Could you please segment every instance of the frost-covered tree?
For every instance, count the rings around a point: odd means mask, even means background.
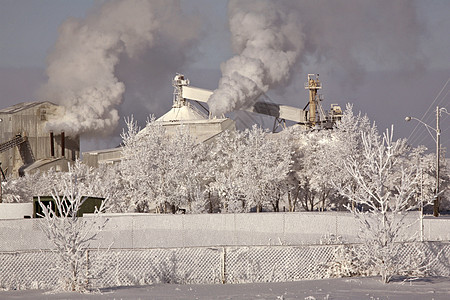
[[[128,131],[123,134],[122,161],[119,166],[121,176],[125,185],[123,195],[129,211],[146,212],[152,210],[175,213],[178,208],[194,208],[193,203],[203,196],[201,186],[202,179],[201,162],[203,154],[203,145],[196,142],[189,134],[187,129],[182,126],[172,135],[168,134],[162,125],[153,119],[148,120],[145,128],[140,131],[133,119],[127,121]]]
[[[91,271],[97,269],[95,265],[99,260],[90,262],[89,269],[87,263],[87,252],[92,242],[101,230],[105,227],[107,220],[101,217],[101,212],[103,212],[107,198],[102,202],[101,206],[97,208],[93,217],[86,218],[78,217],[77,213],[86,198],[82,196],[78,188],[78,182],[75,174],[69,172],[69,180],[63,180],[63,184],[65,188],[63,193],[60,197],[61,191],[55,190],[51,193],[55,204],[44,205],[39,199],[39,203],[42,210],[42,219],[39,225],[49,240],[55,247],[54,251],[57,255],[57,259],[53,264],[54,269],[61,276],[59,284],[56,289],[67,291],[78,291],[83,292],[87,290],[89,278],[93,275]]]
[[[20,203],[32,201],[32,197],[44,189],[45,185],[45,180],[43,180],[43,174],[38,172],[33,174],[17,178],[8,178],[9,181],[3,182],[3,201],[7,203],[12,203],[16,202]]]
[[[346,108],[340,121],[336,123],[335,128],[329,134],[330,139],[324,150],[324,157],[319,168],[319,177],[326,178],[325,182],[328,188],[334,188],[334,182],[351,187],[355,185],[354,179],[348,173],[343,172],[344,164],[348,157],[353,157],[357,162],[363,159],[361,150],[363,146],[362,133],[366,134],[376,129],[375,124],[371,126],[369,118],[361,113],[354,114],[352,104],[347,104]],[[332,205],[338,208],[344,208],[348,200],[337,195],[333,201]]]
[[[49,196],[56,190],[58,194],[63,194],[66,187],[65,182],[69,180],[71,176],[77,176],[77,181],[78,189],[81,194],[87,196],[115,199],[118,193],[122,190],[117,182],[121,179],[118,175],[114,166],[101,166],[98,168],[89,167],[77,159],[73,164],[69,164],[70,172],[57,172],[53,168],[46,172],[38,172],[21,177],[8,180],[5,186],[4,195],[6,202],[31,202],[34,196]]]
[[[255,126],[250,130],[231,134],[226,133],[218,139],[213,150],[216,169],[214,179],[209,185],[209,189],[216,192],[222,200],[224,212],[247,212],[254,208],[258,211],[265,209],[279,210],[278,204],[281,196],[285,191],[285,181],[291,168],[291,153],[290,140],[279,134],[270,134],[262,129]]]
[[[75,176],[77,179],[78,189],[82,195],[102,198],[115,199],[121,187],[118,181],[117,167],[116,169],[114,165],[101,165],[97,168],[89,167],[78,159],[70,168],[70,173],[62,173],[63,177]]]
[[[442,195],[440,201],[440,211],[447,213],[450,213],[450,159],[448,158],[445,160],[443,160],[442,167],[441,177],[442,179],[441,183]]]
[[[288,183],[290,192],[288,194],[289,210],[293,211],[297,209],[302,209],[308,211],[316,210],[339,209],[345,209],[344,206],[347,200],[338,194],[332,182],[338,180],[343,183],[352,184],[352,178],[348,175],[342,172],[343,162],[349,155],[358,156],[361,145],[361,132],[367,132],[370,128],[369,120],[366,116],[356,115],[353,113],[351,104],[347,106],[342,118],[332,130],[314,130],[306,131],[300,127],[294,126],[285,131],[286,133],[293,142],[293,161],[294,159],[293,172],[290,174]]]
[[[328,200],[335,189],[330,184],[330,179],[333,174],[329,172],[329,168],[330,164],[326,164],[326,150],[329,146],[330,140],[329,132],[323,131],[317,131],[309,132],[299,128],[294,128],[289,131],[290,139],[295,141],[294,148],[294,166],[293,171],[290,175],[290,181],[292,185],[291,190],[291,196],[293,195],[295,201],[303,210],[310,211],[320,208],[322,210],[329,206]],[[291,212],[296,209],[295,205],[290,207]]]
[[[159,194],[160,200],[158,200],[159,206],[163,211],[175,213],[177,208],[182,208],[192,212],[193,207],[197,212],[196,203],[203,201],[202,173],[203,175],[202,162],[204,152],[203,150],[204,144],[197,143],[185,127],[179,127],[176,131],[174,135],[170,137],[166,146],[160,158],[161,164],[159,180],[157,181],[160,185]]]
[[[245,137],[242,141],[240,155],[237,159],[236,167],[241,170],[241,177],[236,179],[242,184],[242,191],[245,196],[245,202],[247,210],[255,207],[258,212],[265,208],[271,207],[278,211],[278,203],[280,196],[281,184],[286,178],[290,171],[291,161],[291,156],[289,144],[289,140],[281,136],[270,134],[262,129],[255,126],[252,129],[245,132]]]
[[[214,193],[218,196],[220,203],[220,208],[222,212],[242,212],[246,211],[244,196],[240,179],[242,178],[242,169],[240,168],[242,160],[243,154],[239,153],[243,150],[242,144],[245,137],[244,133],[240,132],[232,132],[226,131],[216,140],[211,150],[209,157],[209,180],[207,188],[210,193]]]
[[[344,162],[344,170],[351,178],[354,183],[350,185],[341,181],[334,184],[340,193],[356,204],[355,208],[348,206],[356,218],[361,221],[361,237],[363,244],[359,249],[361,263],[367,268],[381,276],[383,282],[388,282],[393,275],[397,275],[409,267],[402,262],[400,253],[404,246],[403,242],[414,239],[413,235],[406,234],[404,229],[412,226],[412,222],[405,220],[406,212],[417,207],[415,199],[417,185],[420,179],[420,167],[416,164],[409,164],[405,163],[411,153],[404,140],[393,140],[393,131],[386,131],[381,137],[378,133],[374,125],[369,132],[361,132],[362,147],[359,154],[349,155]]]

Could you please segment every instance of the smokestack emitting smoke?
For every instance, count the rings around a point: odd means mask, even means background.
[[[122,58],[136,59],[143,55],[149,49],[157,45],[160,39],[189,40],[196,37],[195,22],[181,15],[180,1],[172,0],[116,0],[103,2],[101,6],[97,7],[84,19],[69,18],[60,26],[58,40],[48,58],[48,66],[47,70],[48,82],[40,91],[40,97],[44,100],[49,100],[65,107],[65,111],[56,119],[50,120],[48,130],[63,130],[69,133],[111,133],[117,125],[119,120],[118,106],[122,102],[125,85],[115,74],[115,69]]]
[[[272,1],[233,1],[229,1],[229,22],[232,39],[233,50],[238,54],[221,65],[222,75],[218,88],[210,98],[208,104],[213,115],[218,115],[251,105],[262,92],[266,92],[271,88],[289,79],[291,68],[296,62],[303,47],[303,40],[298,15],[288,10],[288,6]]]
[[[422,63],[418,47],[419,34],[423,32],[413,1],[405,0],[362,1],[358,0],[335,1],[265,0],[231,0],[228,5],[229,23],[233,49],[236,55],[221,65],[222,76],[217,89],[208,101],[211,113],[218,116],[228,112],[252,105],[262,93],[286,84],[294,72],[301,73],[300,66],[313,62],[320,63],[328,69],[339,69],[340,80],[360,78],[363,70],[370,66],[393,66],[414,69]],[[111,133],[117,125],[120,118],[118,109],[123,100],[126,81],[134,88],[139,88],[137,82],[155,82],[159,82],[153,78],[136,80],[143,68],[153,68],[156,76],[161,77],[161,69],[180,68],[187,58],[188,48],[197,37],[200,19],[183,15],[179,1],[173,0],[114,0],[102,2],[84,19],[70,19],[63,23],[59,30],[59,38],[48,58],[48,81],[41,91],[41,99],[52,101],[66,108],[58,119],[50,120],[48,129],[69,133]],[[319,70],[307,70],[314,73]],[[121,60],[128,68],[121,65]]]
[[[222,75],[218,87],[208,101],[211,113],[217,116],[244,107],[251,106],[262,93],[288,82],[294,68],[296,73],[301,73],[300,63],[317,62],[330,69],[340,69],[340,77],[359,81],[364,70],[371,67],[392,67],[413,70],[421,67],[423,59],[419,50],[419,37],[423,30],[418,18],[415,3],[407,0],[394,0],[371,1],[349,0],[344,1],[256,0],[249,1],[230,0],[229,5],[229,20],[233,49],[236,55],[221,65]],[[312,73],[318,70],[307,70]]]

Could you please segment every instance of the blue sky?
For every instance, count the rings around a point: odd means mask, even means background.
[[[450,25],[450,0],[423,0],[416,2],[418,20],[423,24],[423,31],[418,34],[420,49],[423,55],[424,66],[419,69],[405,71],[394,64],[383,64],[371,59],[361,52],[362,66],[366,74],[363,80],[343,85],[340,79],[339,68],[334,68],[330,62],[311,59],[309,64],[305,63],[293,76],[291,85],[280,91],[274,91],[270,96],[277,102],[303,107],[303,100],[298,103],[292,96],[298,94],[298,87],[302,87],[307,73],[320,73],[324,86],[324,94],[327,108],[330,103],[339,103],[343,106],[348,102],[353,102],[356,109],[368,114],[382,129],[392,124],[397,128],[397,137],[408,137],[413,125],[403,122],[404,116],[409,115],[421,117],[430,106],[434,109],[433,101],[450,76],[450,41],[449,37]],[[58,37],[58,26],[69,17],[84,18],[95,4],[103,1],[85,0],[0,0],[0,108],[20,102],[34,100],[35,91],[45,82],[46,58]],[[196,54],[190,63],[180,68],[191,80],[192,85],[211,89],[215,88],[220,77],[220,64],[232,56],[227,15],[227,2],[220,0],[213,1],[203,0],[182,0],[182,6],[185,11],[198,14],[205,29],[196,46]],[[444,146],[449,147],[450,118],[442,117],[441,127],[444,131],[442,137]],[[171,107],[171,83],[167,82],[167,102],[155,111],[144,112],[159,114]],[[432,141],[430,137],[417,140],[432,148]],[[440,104],[450,109],[449,96],[440,100]],[[433,116],[425,115],[426,121],[435,126]],[[379,54],[388,56],[389,52]]]

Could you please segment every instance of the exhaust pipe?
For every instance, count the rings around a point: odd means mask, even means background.
[[[65,155],[65,134],[62,130],[61,135],[61,156],[64,157]]]
[[[54,135],[53,131],[50,131],[50,145],[51,157],[54,157],[55,155],[54,140]]]

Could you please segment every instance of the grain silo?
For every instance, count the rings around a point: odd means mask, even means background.
[[[68,162],[74,161],[79,157],[80,143],[79,136],[71,136],[62,132],[50,132],[46,128],[49,119],[57,115],[57,112],[61,107],[50,102],[25,102],[6,108],[0,110],[0,160],[2,169],[10,176],[16,177],[28,173],[32,173],[38,170],[45,171],[52,167],[62,171],[67,170],[68,166]]]

